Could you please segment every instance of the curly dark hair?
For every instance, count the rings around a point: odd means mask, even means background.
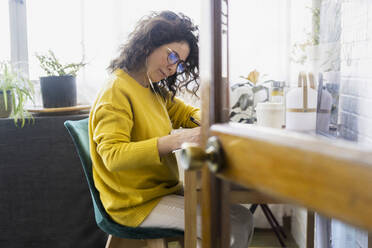
[[[186,60],[186,70],[181,74],[174,74],[154,85],[154,90],[159,93],[164,97],[170,92],[173,98],[178,91],[184,88],[195,95],[199,88],[199,81],[198,83],[199,70],[198,26],[194,25],[190,18],[181,13],[177,14],[171,11],[163,11],[161,12],[154,12],[140,20],[135,29],[129,36],[128,42],[120,48],[121,52],[118,58],[111,61],[108,69],[112,72],[117,69],[121,69],[135,72],[141,70],[145,65],[147,57],[157,48],[163,45],[174,42],[187,42],[190,48],[190,53]]]

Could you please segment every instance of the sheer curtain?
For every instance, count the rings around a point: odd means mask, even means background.
[[[267,79],[286,80],[288,72],[288,60],[287,53],[289,40],[287,19],[288,17],[288,1],[264,0],[256,0],[250,1],[237,0],[233,1],[229,1],[229,16],[230,58],[230,81],[233,83],[240,81],[240,76],[247,76],[250,71],[255,70],[259,71],[262,75],[266,74]]]
[[[82,58],[89,64],[78,73],[78,103],[91,103],[94,99],[97,92],[108,77],[106,69],[110,61],[119,54],[119,46],[125,42],[129,33],[133,30],[136,23],[140,18],[154,11],[169,10],[186,14],[198,25],[200,21],[200,0],[191,0],[186,2],[165,0],[151,1],[141,0],[133,1],[111,0],[102,1],[98,0],[51,0],[47,1],[39,0],[27,1],[28,36],[29,44],[29,57],[30,77],[36,80],[43,74],[34,55],[38,53],[46,53],[48,49],[53,50],[57,57],[66,62],[79,62]]]
[[[0,40],[0,61],[9,61],[11,56],[10,51],[10,40],[9,19],[9,10],[8,1],[0,1],[0,33],[2,34],[2,38]]]
[[[312,0],[286,0],[282,1],[272,0],[253,0],[249,1],[239,0],[229,1],[229,14],[230,57],[230,80],[232,84],[240,82],[242,80],[239,76],[247,76],[249,72],[256,69],[263,76],[262,80],[274,79],[291,83],[297,79],[296,71],[303,70],[307,65],[302,65],[293,61],[294,57],[300,54],[292,54],[294,43],[304,43],[306,37],[306,33],[311,32],[312,19],[311,14]]]

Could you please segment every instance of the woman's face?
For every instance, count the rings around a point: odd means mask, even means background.
[[[157,82],[170,76],[176,73],[177,69],[178,63],[171,63],[168,57],[172,51],[173,52],[176,53],[181,61],[186,61],[189,54],[190,50],[189,46],[187,42],[173,42],[159,47],[152,52],[149,56],[147,60],[147,72],[152,82]],[[175,57],[170,57],[173,58]]]

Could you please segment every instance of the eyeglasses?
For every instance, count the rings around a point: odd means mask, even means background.
[[[177,70],[176,70],[178,74],[183,73],[185,71],[186,67],[186,65],[184,61],[180,59],[179,55],[175,52],[169,48],[167,48],[169,53],[167,59],[168,59],[168,63],[172,65],[176,64],[177,66]]]

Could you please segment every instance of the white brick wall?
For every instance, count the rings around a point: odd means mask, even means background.
[[[338,121],[340,129],[339,130],[341,136],[346,139],[351,140],[372,148],[372,46],[372,0],[344,0],[342,4],[341,14],[342,18],[341,49],[341,70],[340,99]],[[368,243],[367,232],[350,226],[345,225],[335,220],[332,223],[332,247],[337,248],[368,248]]]
[[[342,23],[341,46],[341,77],[339,122],[340,126],[340,133],[342,137],[367,145],[372,147],[372,107],[372,69],[372,0],[349,0],[342,3]]]

